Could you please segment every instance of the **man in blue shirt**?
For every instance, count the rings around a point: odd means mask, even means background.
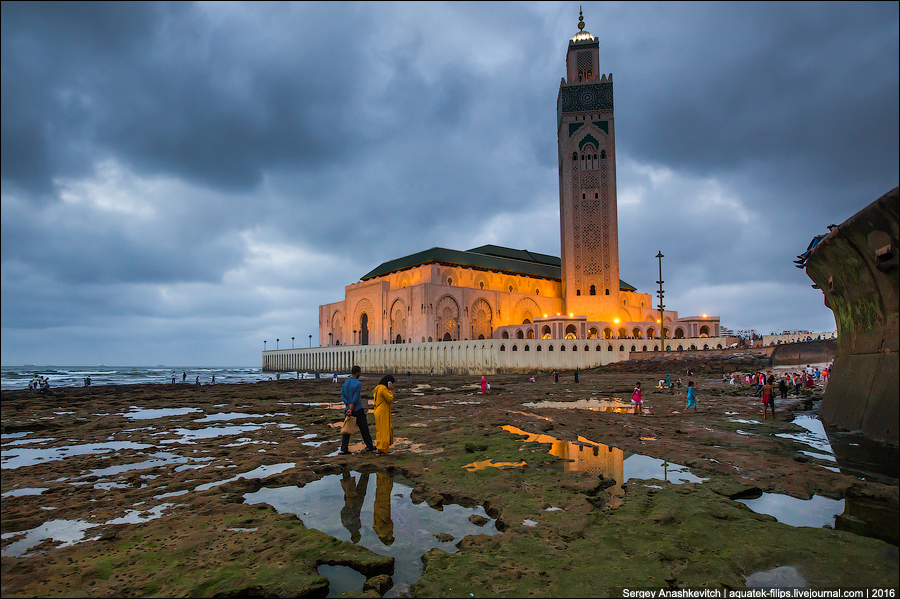
[[[361,369],[358,365],[354,365],[351,370],[351,377],[342,385],[341,400],[345,406],[345,415],[356,417],[356,421],[366,447],[366,451],[371,452],[375,450],[367,422],[366,413],[361,398],[361,384],[359,380]],[[342,434],[340,455],[348,455],[350,434]]]

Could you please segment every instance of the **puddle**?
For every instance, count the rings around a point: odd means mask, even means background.
[[[0,537],[5,540],[23,536],[8,545],[0,552],[1,556],[18,557],[26,555],[27,551],[48,539],[60,543],[57,547],[66,547],[84,540],[85,531],[96,525],[78,520],[53,520],[31,530],[17,532],[3,533]]]
[[[240,479],[262,479],[288,470],[294,467],[296,463],[280,463],[282,464],[267,465],[261,466],[249,472],[237,475],[229,479],[201,485],[193,489],[196,491],[204,491],[217,486]]]
[[[803,443],[821,452],[825,452],[829,455],[833,456],[831,445],[822,422],[810,415],[797,415],[792,422],[793,423],[804,428],[807,432],[799,433],[778,433],[774,436],[781,438],[789,439]]]
[[[809,500],[804,500],[780,494],[763,493],[761,497],[754,499],[739,499],[735,500],[748,506],[752,511],[773,516],[780,522],[795,527],[826,527],[833,528],[835,524],[835,517],[844,511],[845,500],[835,500],[816,495]]]
[[[203,422],[224,421],[238,419],[272,417],[274,414],[260,414],[238,413],[218,413],[216,414],[212,414],[200,419],[194,420],[194,422]]]
[[[114,475],[133,470],[145,470],[172,464],[183,464],[193,461],[208,461],[214,459],[210,457],[198,458],[193,458],[183,457],[176,454],[164,452],[159,452],[149,455],[151,459],[135,463],[118,465],[100,469],[93,470],[86,476],[97,476],[102,477]],[[193,466],[196,467],[204,467],[202,466]]]
[[[15,489],[2,494],[0,498],[15,497],[35,495],[39,495],[46,491],[50,488],[23,488],[21,489]]]
[[[768,589],[803,589],[807,588],[807,582],[794,567],[788,566],[783,566],[768,571],[758,572],[745,577],[746,585],[749,588]]]
[[[462,467],[470,471],[475,471],[491,467],[494,468],[508,469],[519,468],[527,466],[526,461],[516,462],[495,462],[491,459],[481,461],[473,462]]]
[[[525,407],[536,408],[579,409],[617,413],[626,413],[631,414],[635,413],[635,409],[633,405],[620,400],[612,399],[601,400],[591,399],[582,399],[569,402],[549,401],[535,402],[521,404]],[[649,407],[645,405],[642,411],[647,412]]]
[[[185,415],[191,413],[202,411],[196,408],[172,408],[144,409],[133,406],[129,409],[133,411],[122,414],[124,417],[136,420],[142,420],[162,418],[173,416]]]
[[[415,483],[402,477],[381,472],[364,473],[346,471],[341,475],[329,475],[301,487],[264,488],[244,495],[246,504],[265,503],[271,505],[280,513],[294,513],[308,528],[314,528],[341,540],[358,544],[376,553],[395,558],[393,586],[386,596],[406,596],[410,586],[422,575],[421,556],[434,547],[453,554],[457,551],[455,544],[465,536],[476,534],[497,535],[495,520],[488,518],[483,507],[467,508],[453,504],[444,504],[440,511],[424,503],[414,504],[410,498]],[[475,514],[489,520],[482,526],[477,526],[468,519]],[[442,541],[434,536],[441,533],[452,536],[452,540]],[[336,504],[343,506],[339,511],[335,509]],[[401,524],[395,528],[394,522]]]
[[[362,593],[366,579],[365,575],[350,567],[337,565],[321,565],[317,567],[317,572],[328,579],[329,583],[328,598],[335,597],[345,592],[356,593]]]
[[[268,424],[250,424],[246,425],[237,425],[225,427],[210,427],[199,429],[192,429],[180,428],[156,434],[158,435],[178,435],[179,438],[159,440],[161,444],[170,444],[174,443],[189,444],[201,439],[208,439],[221,436],[231,436],[259,430]]]
[[[0,453],[0,468],[7,469],[16,469],[21,467],[63,459],[70,456],[111,452],[127,449],[146,449],[154,446],[125,441],[119,442],[95,443],[42,449],[28,448],[3,449]]]
[[[658,479],[676,484],[689,483],[699,483],[707,480],[691,473],[687,467],[639,454],[629,454],[628,458],[621,449],[592,441],[583,437],[578,437],[578,443],[561,441],[549,435],[529,433],[508,425],[500,428],[508,432],[528,437],[524,441],[551,444],[550,454],[569,461],[561,463],[564,471],[589,472],[613,479],[621,484],[631,479]]]

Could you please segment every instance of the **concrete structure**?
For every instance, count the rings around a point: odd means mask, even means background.
[[[838,333],[833,371],[820,408],[820,416],[824,422],[849,430],[859,430],[869,437],[897,444],[900,418],[898,391],[900,387],[900,302],[897,295],[900,278],[900,192],[895,188],[816,241],[803,257],[807,274],[824,293],[825,304],[834,312]]]
[[[668,339],[719,337],[719,317],[701,316],[679,318],[677,311],[665,311],[661,323],[651,295],[637,292],[636,288],[619,279],[614,113],[612,75],[599,74],[599,41],[584,29],[583,18],[579,17],[579,31],[568,43],[565,78],[561,80],[557,103],[557,127],[559,168],[561,257],[490,245],[463,251],[436,247],[383,263],[346,288],[343,300],[319,307],[319,346],[337,348],[354,346],[350,353],[363,366],[363,357],[384,365],[383,355],[403,356],[404,369],[431,371],[427,360],[436,359],[435,370],[485,371],[544,368],[586,367],[626,358],[631,346],[644,347],[644,341],[659,337],[663,326]],[[567,347],[558,341],[612,341],[616,343],[580,343],[578,360],[554,354],[556,360],[512,359],[511,347],[525,345],[505,342],[519,339],[549,341],[545,349]],[[334,350],[333,358],[301,360],[300,364],[320,364],[324,370],[349,368],[344,349],[309,351],[316,357]],[[366,348],[381,345],[414,345],[418,348],[386,354]],[[264,367],[275,368],[269,357],[281,364],[280,354],[266,353]],[[488,348],[498,354],[486,359],[479,356]],[[544,351],[544,344],[531,344],[530,351]],[[467,344],[463,342],[493,340],[501,343]],[[460,362],[446,361],[445,355],[457,356]],[[469,348],[480,357],[466,357]]]

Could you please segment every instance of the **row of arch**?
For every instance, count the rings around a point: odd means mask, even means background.
[[[345,348],[341,347],[326,347],[267,351],[263,353],[263,370],[268,371],[295,372],[348,372],[355,363],[368,372],[458,373],[485,373],[525,371],[554,368],[559,369],[588,368],[628,359],[631,352],[659,350],[659,344],[569,343],[558,340],[531,340],[524,343],[495,340],[441,343],[428,343]],[[695,345],[667,345],[668,350],[700,349]],[[710,349],[709,344],[704,344],[703,349]]]
[[[654,327],[641,328],[635,326],[631,331],[631,336],[624,326],[616,331],[609,327],[605,328],[601,337],[599,327],[590,327],[586,338],[591,339],[599,338],[608,339],[649,339],[658,338],[657,331]],[[526,328],[517,328],[512,331],[506,330],[502,331],[500,335],[501,339],[515,338],[520,339],[535,339],[535,327],[530,326]],[[681,327],[676,327],[674,337],[671,334],[670,330],[667,326],[664,330],[667,339],[685,339],[685,330]],[[573,324],[566,326],[565,339],[578,339],[578,328]],[[552,339],[551,327],[545,324],[540,331],[540,338],[545,339]],[[709,337],[709,327],[705,325],[700,328],[700,338]]]

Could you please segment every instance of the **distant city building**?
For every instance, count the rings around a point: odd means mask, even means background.
[[[346,288],[344,299],[319,307],[319,346],[402,344],[491,339],[658,339],[663,325],[667,339],[720,337],[719,316],[679,317],[677,311],[665,311],[662,324],[652,296],[619,279],[615,134],[612,75],[600,74],[599,40],[586,31],[580,16],[579,31],[569,42],[566,58],[566,77],[561,80],[557,103],[557,123],[560,200],[561,257],[486,244],[466,251],[435,247],[383,263]]]

